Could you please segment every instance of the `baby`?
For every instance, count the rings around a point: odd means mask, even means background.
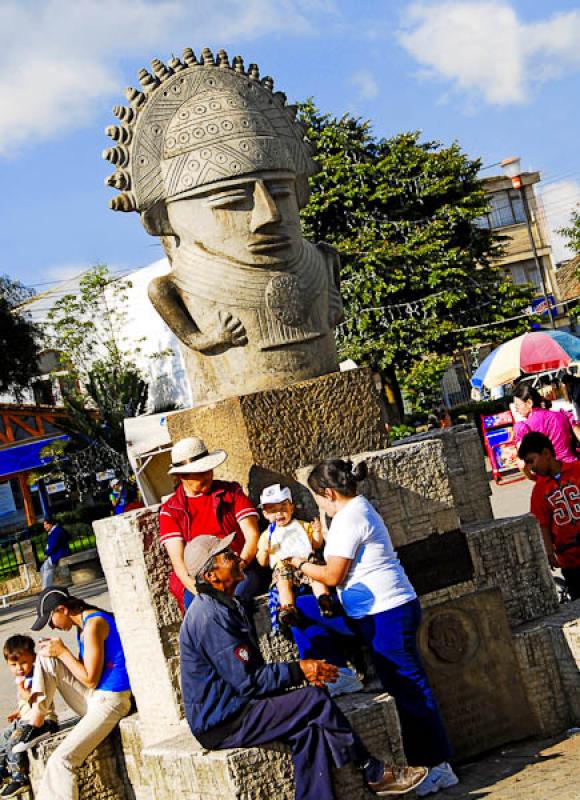
[[[25,793],[29,788],[27,753],[22,751],[18,746],[26,737],[27,732],[34,727],[38,713],[35,704],[30,704],[31,694],[30,690],[36,657],[35,652],[35,642],[27,635],[13,635],[6,640],[3,650],[5,660],[17,686],[18,708],[8,716],[9,725],[0,732],[0,769],[9,779],[0,791],[0,798],[11,798]],[[36,741],[46,738],[58,729],[54,710],[50,709],[45,726],[45,736],[39,737]]]
[[[278,588],[279,600],[278,621],[282,626],[295,625],[299,622],[299,615],[294,602],[294,587],[303,584],[310,585],[323,615],[335,616],[334,603],[327,586],[319,581],[313,580],[291,565],[289,561],[292,557],[300,557],[306,562],[324,542],[319,518],[311,523],[293,518],[295,509],[289,488],[275,484],[264,488],[260,498],[260,505],[264,516],[270,524],[267,530],[263,532],[260,538],[256,557],[259,564],[263,566],[269,565],[273,570],[273,583]]]

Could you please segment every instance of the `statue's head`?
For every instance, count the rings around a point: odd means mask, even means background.
[[[236,56],[230,66],[226,52],[219,51],[216,59],[208,49],[202,51],[200,62],[189,48],[184,53],[184,62],[173,58],[167,66],[157,60],[153,61],[153,75],[142,69],[139,76],[144,91],[126,90],[132,106],[113,109],[123,124],[106,128],[109,135],[119,143],[102,154],[117,166],[117,171],[105,181],[122,192],[109,203],[114,210],[139,212],[146,230],[153,235],[174,238],[175,246],[196,247],[208,253],[248,265],[272,265],[294,259],[301,247],[299,210],[308,200],[308,179],[316,170],[302,126],[295,120],[296,108],[287,105],[284,93],[274,92],[272,78],[259,79],[258,68],[252,64],[246,72],[241,58]]]

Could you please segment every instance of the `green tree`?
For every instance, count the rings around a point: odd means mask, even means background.
[[[38,332],[35,327],[17,307],[27,299],[34,295],[34,291],[3,274],[0,278],[0,347],[2,354],[0,366],[0,392],[13,392],[19,400],[24,388],[28,386],[31,380],[37,373],[39,346]]]
[[[125,454],[124,419],[145,412],[147,403],[148,387],[136,363],[136,357],[140,351],[139,342],[131,342],[123,331],[126,318],[127,291],[131,286],[129,282],[115,279],[105,265],[97,265],[81,277],[78,294],[70,293],[59,299],[48,314],[49,324],[48,338],[52,347],[59,352],[61,365],[69,374],[64,386],[63,399],[68,415],[67,429],[87,440],[102,442],[121,454]]]
[[[574,210],[571,215],[569,226],[561,229],[558,232],[562,235],[567,238],[569,247],[573,250],[576,255],[580,255],[580,210]]]
[[[342,293],[345,304],[345,320],[338,335],[340,357],[353,359],[362,365],[375,365],[390,379],[395,370],[408,394],[418,402],[441,377],[449,362],[447,357],[465,347],[490,339],[500,342],[530,328],[528,319],[510,319],[524,314],[532,295],[531,288],[512,285],[492,262],[501,250],[501,242],[491,230],[477,224],[488,207],[478,174],[481,162],[469,159],[456,143],[446,147],[436,142],[422,141],[418,132],[403,133],[388,139],[376,139],[369,123],[345,114],[340,120],[319,112],[310,100],[299,108],[309,138],[316,143],[320,171],[311,181],[311,199],[302,214],[307,236],[335,245],[341,256]]]

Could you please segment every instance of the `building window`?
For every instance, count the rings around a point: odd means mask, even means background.
[[[522,198],[519,191],[510,189],[508,190],[496,192],[489,196],[490,212],[481,217],[476,220],[476,224],[480,227],[496,229],[516,224],[526,223],[526,221]]]
[[[531,284],[538,293],[542,294],[543,290],[540,272],[536,263],[533,259],[529,259],[510,264],[506,267],[510,275],[512,282],[517,285]]]
[[[52,383],[52,381],[49,377],[48,379],[38,380],[33,383],[32,387],[35,405],[55,405],[55,400]]]

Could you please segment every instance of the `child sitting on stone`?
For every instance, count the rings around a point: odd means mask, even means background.
[[[0,772],[9,779],[0,792],[0,798],[11,798],[26,793],[30,787],[28,774],[29,769],[27,752],[14,752],[24,733],[29,727],[37,723],[38,712],[34,704],[30,704],[32,676],[36,659],[34,640],[30,636],[20,635],[13,635],[6,640],[3,650],[5,660],[17,686],[18,708],[8,716],[9,725],[0,732]],[[56,717],[53,709],[46,718],[44,725],[46,737],[57,731]]]
[[[311,523],[293,518],[295,509],[289,488],[275,484],[264,488],[260,498],[260,505],[264,516],[270,524],[260,537],[256,557],[259,564],[263,566],[269,565],[273,571],[273,584],[277,587],[279,598],[278,621],[282,626],[295,625],[299,622],[299,615],[294,602],[294,588],[302,584],[310,585],[323,615],[328,616],[335,616],[333,600],[326,585],[308,577],[290,563],[291,557],[300,557],[306,562],[312,559],[315,550],[324,544],[320,520],[316,519]]]

